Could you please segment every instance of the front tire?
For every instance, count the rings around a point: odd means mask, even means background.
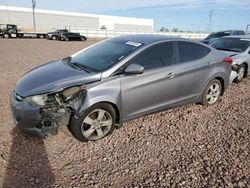
[[[5,33],[7,34],[4,34],[4,38],[6,38],[6,39],[10,37],[9,34]]]
[[[39,35],[38,37],[41,39],[45,38],[44,37],[44,35]]]
[[[115,116],[116,116],[114,108],[110,105],[106,103],[99,103],[95,105],[94,105],[88,109],[86,111],[83,115],[76,119],[74,116],[71,119],[69,127],[68,127],[73,136],[81,142],[94,141],[101,139],[107,136],[112,133],[115,127]]]
[[[216,79],[215,79],[211,81],[210,81],[205,90],[204,91],[203,95],[202,104],[206,106],[210,106],[216,104],[219,100],[220,97],[222,93],[222,85],[220,81]]]
[[[243,64],[239,66],[238,71],[237,70],[238,75],[235,79],[236,84],[237,83],[241,82],[244,77],[245,77],[246,71],[246,66]]]

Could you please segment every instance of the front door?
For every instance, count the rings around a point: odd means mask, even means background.
[[[143,115],[149,113],[159,110],[162,108],[172,104],[176,101],[176,92],[178,84],[176,81],[175,77],[172,73],[175,71],[176,67],[173,56],[174,52],[173,48],[173,44],[171,42],[167,42],[150,47],[146,50],[138,55],[127,64],[132,64],[132,63],[141,65],[145,68],[144,73],[135,75],[127,75],[125,74],[120,76],[121,84],[122,108],[123,115],[123,119],[126,120],[132,119]]]

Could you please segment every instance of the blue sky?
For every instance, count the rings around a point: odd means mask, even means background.
[[[172,29],[173,28],[178,28],[181,30],[202,31],[206,31],[209,23],[209,12],[212,8],[214,10],[213,19],[213,30],[215,31],[229,29],[241,29],[245,30],[247,24],[250,24],[250,0],[232,1],[234,0],[126,0],[124,1],[110,0],[37,0],[37,4],[36,8],[54,10],[89,13],[104,14],[119,16],[150,18],[154,19],[155,23],[155,29],[157,30],[162,26]],[[0,5],[4,5],[26,7],[31,7],[31,0],[0,0]]]

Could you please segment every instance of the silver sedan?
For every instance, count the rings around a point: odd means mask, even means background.
[[[243,35],[241,36],[234,36],[224,37],[217,40],[213,43],[210,45],[212,46],[219,50],[221,50],[228,54],[233,60],[232,65],[232,72],[230,78],[230,80],[235,82],[238,83],[250,73],[250,35]]]
[[[85,49],[69,57],[42,65],[28,72],[18,81],[10,98],[14,121],[20,129],[27,133],[41,135],[56,134],[61,126],[68,125],[69,131],[80,141],[98,140],[112,133],[115,128],[127,121],[141,117],[167,109],[191,103],[201,103],[205,105],[213,105],[219,101],[220,97],[229,85],[232,59],[224,53],[204,44],[185,39],[154,35],[135,35],[118,37],[101,42]]]

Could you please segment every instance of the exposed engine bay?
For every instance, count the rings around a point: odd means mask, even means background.
[[[76,111],[77,111],[84,99],[85,93],[86,95],[86,90],[84,86],[75,86],[77,87],[72,87],[64,90],[64,91],[55,94],[47,94],[46,97],[44,105],[40,108],[41,120],[40,124],[36,127],[41,129],[42,133],[46,136],[50,135],[48,134],[54,135],[58,133],[58,129],[63,126],[68,125],[71,115]]]

